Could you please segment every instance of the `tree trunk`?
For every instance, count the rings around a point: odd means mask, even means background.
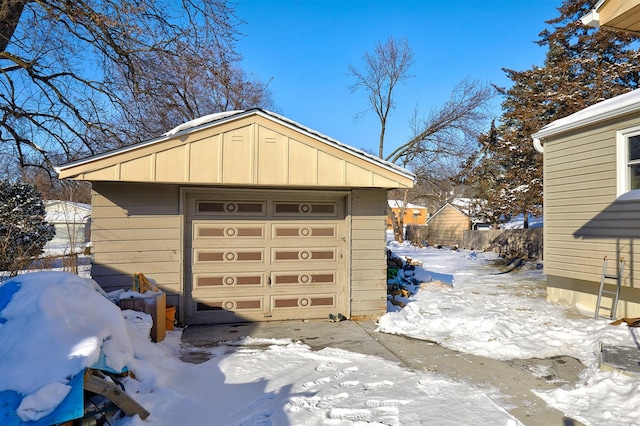
[[[388,204],[387,207],[387,214],[389,217],[391,221],[394,234],[394,240],[399,242],[403,242],[404,241],[402,231],[402,226],[400,225],[398,220],[392,209]]]
[[[4,52],[15,31],[24,8],[24,7],[29,0],[0,0],[0,52]]]
[[[386,121],[383,119],[381,119],[381,130],[379,140],[379,156],[382,160],[384,157],[383,158],[384,145],[384,139],[386,131]]]

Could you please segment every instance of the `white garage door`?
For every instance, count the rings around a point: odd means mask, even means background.
[[[191,324],[295,319],[326,318],[330,312],[348,314],[347,262],[349,234],[345,219],[345,196],[340,194],[278,193],[243,193],[216,192],[216,195],[187,194],[187,241],[191,242],[186,260],[187,274],[185,293],[187,322]]]

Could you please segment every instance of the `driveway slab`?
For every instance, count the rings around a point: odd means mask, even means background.
[[[182,343],[192,348],[184,353],[183,360],[190,362],[202,362],[208,359],[206,348],[247,337],[259,339],[279,339],[286,338],[306,344],[314,350],[330,347],[380,357],[415,371],[434,372],[483,390],[526,426],[576,426],[582,424],[566,417],[563,413],[550,407],[530,390],[544,390],[573,385],[578,379],[582,364],[576,359],[569,357],[558,357],[542,359],[500,361],[467,354],[447,349],[433,342],[418,340],[402,336],[376,332],[377,325],[373,322],[340,321],[342,322],[310,321],[281,321],[254,323],[222,324],[211,326],[189,326],[183,332]],[[200,353],[196,348],[204,348]]]

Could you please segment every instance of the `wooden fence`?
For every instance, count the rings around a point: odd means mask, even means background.
[[[493,251],[504,257],[520,257],[535,260],[543,260],[543,228],[533,228],[531,229],[491,230],[483,231],[468,230],[463,232],[462,249],[480,251]],[[416,243],[421,243],[427,240],[427,226],[421,225],[409,225],[406,229],[406,240]],[[430,245],[438,245],[439,241],[428,241]]]
[[[32,259],[28,269],[46,270],[53,269],[59,269],[76,274],[78,274],[78,252],[52,256],[44,256]]]

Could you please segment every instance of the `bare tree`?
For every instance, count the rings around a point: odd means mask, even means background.
[[[406,39],[397,41],[390,37],[384,44],[377,42],[373,53],[366,52],[362,57],[363,63],[362,71],[349,63],[348,68],[348,74],[355,78],[355,82],[348,87],[353,92],[362,89],[367,93],[369,104],[367,111],[372,110],[378,115],[381,126],[379,141],[379,157],[382,158],[384,154],[384,141],[388,116],[390,112],[394,107],[393,92],[397,84],[410,78],[409,70],[414,62],[414,55]]]
[[[421,118],[417,109],[410,122],[414,135],[410,140],[399,146],[385,159],[391,162],[408,164],[417,159],[424,163],[430,163],[438,159],[458,157],[472,147],[475,147],[475,143],[489,117],[488,103],[495,93],[491,86],[485,85],[477,81],[463,80],[453,89],[450,99],[440,107],[431,111],[427,116]]]
[[[139,131],[141,121],[150,120],[144,113],[150,100],[177,97],[190,102],[211,95],[208,86],[233,91],[236,85],[244,89],[239,96],[247,96],[254,81],[242,73],[238,65],[241,58],[235,51],[238,21],[228,0],[93,0],[79,1],[57,0],[0,0],[0,151],[15,160],[22,167],[33,166],[49,169],[52,153],[62,154],[66,160],[96,153],[125,144],[133,143],[130,132],[121,131],[128,126],[114,126],[114,120],[134,124],[129,127]],[[204,67],[210,70],[225,70],[233,83],[226,87],[224,77],[207,86],[214,74],[203,76],[192,84],[179,85],[181,77],[189,77],[201,72]],[[178,106],[196,115],[209,107],[190,109],[187,101]],[[266,88],[258,85],[258,92],[266,93]],[[168,67],[159,74],[162,64],[176,67]],[[232,108],[234,102],[222,103]]]
[[[140,78],[137,90],[130,90],[129,86],[123,88],[135,109],[128,110],[131,116],[123,116],[119,123],[115,123],[127,140],[142,140],[159,135],[184,122],[215,112],[231,110],[249,109],[255,107],[270,109],[274,106],[267,85],[248,74],[234,62],[229,60],[226,53],[217,49],[206,49],[208,53],[202,56],[179,57],[174,55],[159,54],[147,60],[141,66],[146,70],[145,75]],[[122,77],[121,82],[126,83],[126,79]]]
[[[436,183],[442,182],[442,171],[449,168],[471,149],[475,149],[475,143],[489,117],[489,102],[496,92],[489,86],[476,81],[463,80],[454,89],[449,100],[441,107],[432,109],[426,116],[421,116],[417,107],[410,122],[414,135],[407,141],[396,147],[385,159],[390,162],[413,168],[425,187],[430,180]],[[398,83],[410,78],[409,69],[413,62],[413,53],[406,40],[397,43],[392,37],[385,44],[377,43],[373,54],[363,54],[364,72],[351,65],[348,66],[349,74],[357,80],[349,87],[352,91],[363,89],[367,92],[370,108],[379,116],[381,127],[379,142],[379,156],[383,159],[384,143],[387,121],[390,110],[394,107],[393,92]],[[407,191],[400,195],[395,192],[390,195],[400,199],[398,216],[394,215],[389,206],[387,212],[393,224],[395,240],[402,241],[403,218],[407,202],[411,197]],[[451,172],[449,176],[454,176],[456,172]]]

